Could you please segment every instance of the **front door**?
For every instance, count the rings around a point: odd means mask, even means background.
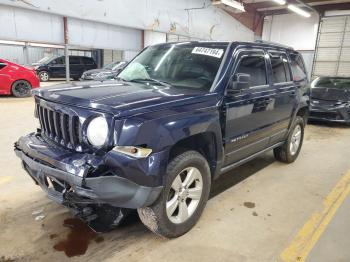
[[[49,67],[50,77],[54,78],[58,78],[66,76],[65,75],[65,57],[63,56],[61,57],[59,57],[51,61],[48,66]]]
[[[262,150],[268,146],[272,123],[270,115],[274,108],[275,97],[276,93],[269,83],[268,75],[267,73],[269,60],[267,55],[263,49],[255,49],[253,50],[242,50],[237,53],[234,66],[233,75],[240,73],[249,74],[251,78],[250,87],[241,91],[240,93],[232,95],[226,95],[224,102],[224,108],[226,116],[226,122],[224,138],[225,146],[225,158],[224,165],[226,166],[245,158],[253,154]]]

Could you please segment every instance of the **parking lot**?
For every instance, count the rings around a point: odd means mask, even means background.
[[[177,239],[167,240],[154,235],[139,220],[136,213],[131,214],[127,221],[118,228],[108,233],[95,235],[82,223],[74,219],[67,209],[49,200],[39,187],[26,175],[13,151],[13,144],[21,135],[34,131],[38,124],[33,117],[34,107],[33,98],[18,99],[10,97],[1,97],[0,102],[0,112],[7,112],[0,115],[2,126],[0,130],[0,164],[1,168],[0,181],[0,244],[1,261],[27,261],[31,260],[50,261],[65,261],[70,257],[75,261],[94,261],[98,260],[115,261],[263,261],[301,261],[297,257],[311,252],[307,261],[345,261],[350,255],[346,245],[349,241],[347,236],[350,231],[349,224],[345,223],[349,214],[349,198],[342,204],[341,194],[347,194],[349,180],[350,128],[340,125],[311,124],[307,126],[305,140],[300,156],[294,164],[286,165],[275,161],[273,155],[269,153],[225,174],[213,184],[210,200],[198,224],[187,234]],[[328,260],[327,255],[338,258],[338,260]],[[314,239],[310,251],[310,236]]]

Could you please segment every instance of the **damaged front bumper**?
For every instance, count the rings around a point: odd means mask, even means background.
[[[350,106],[346,104],[347,105],[320,105],[316,104],[312,105],[311,104],[309,118],[310,120],[314,120],[330,122],[337,122],[341,123],[350,124]]]
[[[48,197],[57,202],[70,207],[75,205],[86,206],[96,204],[101,205],[105,204],[116,207],[130,208],[133,209],[151,205],[158,197],[162,189],[162,185],[156,185],[148,186],[139,184],[124,176],[128,173],[130,167],[136,174],[134,177],[136,181],[143,181],[147,184],[155,184],[159,179],[154,178],[154,169],[161,161],[162,154],[156,154],[152,156],[152,168],[147,167],[148,159],[144,159],[145,163],[136,163],[137,159],[133,159],[130,157],[119,155],[114,152],[107,153],[103,156],[97,156],[92,154],[72,152],[47,141],[38,134],[32,134],[20,138],[15,145],[15,153],[22,161],[24,168],[33,179],[48,195]],[[137,167],[144,167],[138,171]],[[123,176],[119,176],[118,172]]]

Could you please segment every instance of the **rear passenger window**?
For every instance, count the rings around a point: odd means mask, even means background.
[[[251,77],[251,86],[256,86],[265,85],[267,84],[266,69],[266,64],[265,59],[263,55],[246,55],[248,56],[243,56],[237,69],[236,73],[242,73],[249,74]]]
[[[298,81],[303,80],[307,78],[307,74],[305,69],[303,61],[300,55],[298,54],[292,54],[290,55],[291,61],[291,67],[294,81]]]
[[[272,69],[272,79],[274,83],[282,83],[291,81],[291,78],[289,66],[287,56],[284,54],[272,52],[270,52],[270,57]]]
[[[70,57],[69,59],[69,63],[72,65],[76,64],[80,64],[80,58],[78,57]]]
[[[94,61],[90,58],[86,57],[82,57],[83,61],[84,64],[87,65],[93,65],[94,63]]]
[[[4,63],[0,63],[0,70],[4,68],[5,66],[6,68],[6,64]]]

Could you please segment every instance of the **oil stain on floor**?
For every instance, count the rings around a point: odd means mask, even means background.
[[[53,246],[55,250],[64,252],[67,257],[79,256],[85,254],[91,241],[95,240],[96,243],[100,243],[105,240],[91,229],[81,220],[76,218],[69,218],[64,221],[64,226],[69,228],[70,230],[69,234],[68,234],[66,239],[60,241]]]
[[[255,207],[255,203],[251,202],[244,202],[243,205],[248,208],[254,208]]]

